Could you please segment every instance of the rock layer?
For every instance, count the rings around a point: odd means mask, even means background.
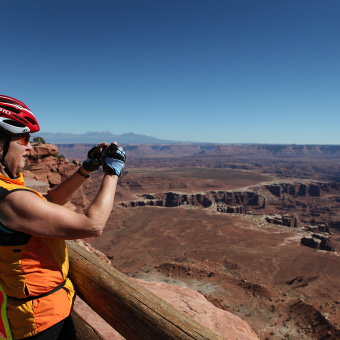
[[[261,208],[265,205],[265,199],[260,195],[254,192],[249,191],[242,192],[220,191],[212,191],[208,193],[184,194],[171,192],[156,194],[149,194],[141,195],[138,201],[122,202],[121,205],[126,207],[131,206],[131,207],[138,206],[152,206],[175,207],[186,205],[208,208],[217,205],[220,212],[236,212],[237,210],[244,214],[246,207]],[[236,208],[234,207],[240,207],[240,209]]]
[[[39,192],[46,192],[51,188],[57,185],[74,173],[80,165],[77,161],[70,162],[65,157],[58,155],[58,149],[55,145],[47,144],[41,144],[39,145],[33,144],[32,149],[28,156],[27,162],[23,172],[27,184],[35,187]],[[74,194],[71,200],[75,207],[75,211],[82,212],[88,203],[85,193],[89,183],[88,182]],[[34,180],[39,181],[40,185],[36,182],[30,184],[30,180]],[[43,185],[40,183],[46,183],[47,185]]]
[[[193,290],[177,285],[154,282],[149,282],[136,279],[132,279],[179,310],[224,338],[230,340],[258,340],[256,333],[252,330],[248,324],[239,317],[229,312],[216,307],[211,303],[205,299],[203,295]],[[118,333],[99,316],[88,307],[84,302],[77,298],[75,305],[75,310],[82,316],[102,335],[104,339],[111,340],[120,340],[124,338]]]
[[[158,282],[150,282],[132,278],[136,282],[144,287],[179,310],[208,328],[212,330],[217,334],[228,340],[255,340],[259,339],[256,334],[247,323],[237,316],[227,311],[216,307],[201,294],[196,291],[177,285]],[[107,340],[120,340],[124,338],[118,333],[99,316],[88,307],[84,302],[77,298],[75,305],[75,310],[81,315]],[[82,241],[78,240],[78,244],[82,245],[84,248],[93,253],[105,262],[110,263],[110,260],[102,253]]]
[[[224,338],[230,340],[248,340],[259,339],[253,330],[249,326],[248,324],[239,317],[216,307],[211,303],[207,301],[203,295],[193,290],[177,285],[153,282],[148,282],[134,279],[140,284],[155,294],[174,306],[181,311],[210,329]]]

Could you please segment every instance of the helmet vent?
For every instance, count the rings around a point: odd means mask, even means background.
[[[25,116],[25,119],[31,123],[31,124],[36,125],[36,122],[31,118],[27,116]]]
[[[19,127],[26,127],[26,125],[17,121],[12,120],[8,119],[3,120],[4,123],[14,126]]]
[[[23,118],[15,114],[13,114],[14,117],[22,121],[22,123],[23,121],[25,125],[27,125],[27,121]]]
[[[9,111],[17,113],[18,113],[22,112],[18,109],[4,105],[0,105],[0,107],[1,107]]]
[[[1,96],[0,101],[0,102],[13,104],[17,105],[17,103],[16,102],[12,100],[6,99]]]

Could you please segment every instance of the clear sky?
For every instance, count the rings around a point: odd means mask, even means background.
[[[65,132],[84,133],[88,131],[109,131],[115,134],[132,132],[164,139],[199,142],[230,143],[340,144],[340,0],[96,0],[55,0],[1,0],[0,93],[20,99],[30,107],[37,117],[44,132]]]

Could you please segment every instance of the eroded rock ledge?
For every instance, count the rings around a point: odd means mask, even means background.
[[[71,162],[61,155],[59,155],[58,149],[55,145],[49,144],[33,144],[32,149],[28,155],[28,158],[24,170],[22,171],[27,185],[41,192],[45,193],[51,188],[57,185],[74,173],[79,168],[80,164],[79,162],[75,160]],[[72,205],[72,209],[78,212],[82,212],[88,203],[88,200],[85,193],[91,180],[88,180],[83,187],[78,190],[73,196],[71,200]],[[43,183],[47,184],[44,187]],[[71,204],[68,205],[71,209]]]
[[[176,207],[184,205],[188,205],[206,208],[214,207],[221,212],[238,212],[235,210],[240,210],[240,213],[245,213],[247,207],[258,208],[264,208],[265,202],[265,198],[255,192],[249,191],[240,192],[226,191],[212,191],[208,193],[184,194],[171,192],[154,194],[148,194],[140,195],[137,201],[122,202],[121,205],[125,207],[146,206]]]
[[[336,183],[329,183],[318,182],[312,183],[307,184],[303,183],[285,183],[266,185],[266,189],[276,196],[281,198],[283,194],[287,194],[294,197],[303,197],[307,196],[312,197],[320,197],[322,192],[329,192],[333,190],[339,191],[340,187],[340,184]]]
[[[340,189],[340,184],[332,183],[312,182],[314,183],[273,183],[257,188],[259,192],[255,190],[223,191],[212,191],[205,193],[198,193],[188,194],[172,192],[145,194],[139,195],[137,200],[121,202],[120,204],[125,207],[139,207],[143,206],[162,207],[171,207],[190,206],[208,209],[222,213],[252,214],[253,213],[266,215],[266,204],[273,204],[273,201],[278,200],[282,201],[287,197],[291,197],[291,199],[303,197],[310,198],[319,198],[323,194],[338,194]],[[299,221],[295,214],[267,215],[265,220],[269,223],[298,229],[305,232],[305,236],[301,237],[301,244],[310,247],[322,250],[335,251],[331,244],[331,236],[328,224],[304,225],[299,225]],[[299,202],[300,205],[304,203]]]

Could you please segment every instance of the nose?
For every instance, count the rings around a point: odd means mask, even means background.
[[[29,142],[26,147],[26,150],[31,151],[32,150],[32,146],[30,142]]]

